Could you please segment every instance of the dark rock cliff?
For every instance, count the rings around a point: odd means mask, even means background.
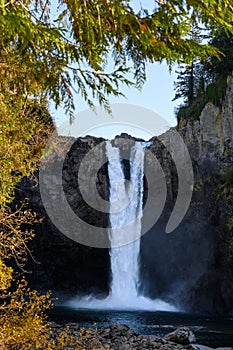
[[[29,258],[29,262],[27,269],[31,272],[28,276],[29,281],[32,286],[43,291],[50,289],[57,295],[64,295],[68,297],[77,293],[81,294],[92,293],[107,293],[109,289],[109,254],[108,249],[98,249],[82,245],[70,239],[59,231],[51,221],[46,212],[42,202],[38,179],[38,174],[32,179],[24,178],[17,188],[16,202],[27,199],[29,207],[37,214],[39,218],[43,218],[42,223],[35,226],[36,236],[31,243],[30,247],[33,253],[34,260]],[[84,201],[78,189],[76,172],[78,172],[79,165],[85,155],[94,147],[104,141],[100,138],[87,137],[82,139],[78,139],[72,146],[65,159],[63,166],[63,187],[68,202],[74,212],[88,222],[105,227],[108,223],[108,217],[91,209]],[[107,200],[108,196],[108,182],[106,166],[99,171],[96,181],[98,189],[102,197]],[[59,153],[53,155],[53,164],[60,161]],[[55,196],[56,198],[57,193],[52,193],[48,183],[48,196]],[[61,206],[58,200],[53,203],[55,207]],[[67,142],[66,138],[61,138],[61,149],[62,147],[62,142]],[[95,166],[95,158],[90,166]],[[73,139],[67,140],[73,143]],[[56,176],[54,180],[56,182]]]
[[[206,105],[201,114],[199,120],[181,120],[177,128],[187,147],[192,160],[194,175],[193,197],[188,211],[184,219],[178,228],[169,235],[165,234],[165,225],[170,214],[176,195],[177,183],[175,166],[168,153],[158,145],[154,145],[150,148],[158,154],[164,170],[167,174],[168,194],[168,203],[161,218],[158,222],[142,240],[142,274],[146,279],[143,286],[148,286],[147,292],[151,296],[165,296],[173,302],[178,301],[185,310],[200,312],[223,313],[233,313],[233,79],[229,78],[225,97],[221,109],[210,103]],[[169,131],[160,138],[169,138]]]

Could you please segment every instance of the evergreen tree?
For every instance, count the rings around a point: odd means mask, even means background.
[[[228,33],[222,29],[221,31],[215,32],[215,36],[209,39],[209,44],[219,50],[221,50],[220,56],[218,57],[211,55],[206,59],[201,61],[193,60],[191,64],[180,66],[180,70],[177,72],[178,74],[177,80],[174,84],[176,92],[174,99],[183,98],[184,104],[179,108],[190,106],[195,99],[207,91],[209,96],[206,96],[208,102],[209,98],[212,99],[212,103],[220,104],[222,94],[225,86],[226,77],[233,72],[233,35]],[[216,88],[215,84],[219,84]]]
[[[216,32],[214,37],[209,42],[212,46],[217,48],[217,49],[221,50],[221,55],[219,60],[216,56],[211,56],[203,62],[203,71],[209,83],[216,81],[221,78],[230,74],[233,70],[233,34],[227,33],[223,30],[219,31],[221,32]]]
[[[195,81],[194,72],[194,64],[193,62],[188,66],[179,66],[180,70],[175,72],[178,73],[177,80],[174,84],[174,85],[176,92],[175,96],[173,100],[173,101],[180,98],[183,98],[185,104],[191,104],[195,97],[195,92],[194,79]]]
[[[178,100],[176,99],[182,98],[184,103],[186,106],[191,105],[194,100],[205,92],[206,88],[206,82],[203,70],[202,62],[194,61],[189,65],[183,66],[178,67],[180,68],[176,73],[178,74],[176,82],[174,83],[174,87],[176,92],[173,101]]]
[[[177,80],[174,84],[175,89],[176,93],[173,101],[182,97],[185,105],[190,105],[198,95],[204,91],[204,79],[201,72],[200,67],[200,62],[197,58],[193,58],[189,64],[179,66],[179,70],[175,72],[178,73]],[[193,26],[191,31],[189,35],[190,39],[200,43],[202,42],[203,36],[200,30],[197,26]]]

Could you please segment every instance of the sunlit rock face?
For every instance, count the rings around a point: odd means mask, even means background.
[[[230,249],[233,239],[232,224],[228,217],[233,216],[233,204],[232,183],[226,179],[228,173],[233,166],[233,80],[229,79],[225,100],[221,109],[208,103],[201,113],[199,120],[181,120],[177,129],[183,138],[191,156],[195,178],[192,202],[182,223],[170,234],[165,234],[165,228],[177,197],[179,182],[176,166],[170,154],[159,139],[154,137],[149,149],[159,161],[165,175],[167,187],[167,201],[161,216],[155,225],[141,238],[140,259],[140,278],[139,289],[143,295],[153,298],[160,298],[186,311],[191,311],[229,314],[233,313],[233,253]],[[30,261],[28,268],[33,272],[28,276],[32,285],[42,290],[50,289],[65,296],[94,294],[107,296],[110,290],[111,277],[109,250],[92,248],[78,244],[61,234],[47,217],[41,201],[39,187],[29,179],[25,179],[18,185],[17,200],[29,197],[29,206],[41,216],[45,217],[43,223],[35,227],[37,234],[32,244],[35,258],[40,264]],[[79,192],[76,174],[82,159],[91,149],[105,140],[89,136],[76,140],[66,158],[63,169],[63,184],[67,200],[75,213],[94,225],[107,227],[109,220],[108,214],[93,210],[87,206]],[[106,164],[98,173],[96,184],[99,193],[105,200],[109,199],[109,178]],[[125,160],[123,164],[126,179],[129,179],[129,161]],[[149,188],[145,177],[144,182],[144,204],[146,201]],[[133,138],[125,133],[121,138]],[[169,137],[169,133],[164,133],[161,138]],[[115,142],[116,146],[118,141],[116,136]],[[105,152],[104,147],[101,152]]]
[[[233,227],[232,223],[233,211],[233,194],[232,190],[233,186],[233,78],[229,77],[225,97],[221,108],[214,106],[211,102],[206,105],[201,114],[199,120],[193,121],[181,121],[178,129],[185,141],[192,159],[195,173],[195,187],[193,204],[196,203],[197,209],[205,214],[201,222],[208,222],[216,233],[214,241],[215,246],[213,260],[207,271],[201,276],[189,294],[189,305],[193,304],[193,300],[197,300],[198,310],[213,310],[213,311],[233,313],[233,251],[232,247],[233,237]],[[196,223],[200,222],[197,217]]]
[[[214,106],[210,101],[204,108],[200,116],[199,120],[181,120],[178,127],[179,132],[184,139],[189,150],[191,156],[194,163],[201,167],[200,171],[204,169],[207,173],[222,172],[228,167],[232,166],[233,160],[233,78],[229,78],[225,98],[221,108]]]

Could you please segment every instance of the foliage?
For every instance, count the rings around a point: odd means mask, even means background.
[[[182,119],[188,119],[188,118],[196,120],[199,119],[201,113],[206,104],[205,100],[202,96],[200,99],[195,99],[191,105],[181,105],[177,108],[176,112],[176,116],[178,121]]]
[[[186,119],[188,118],[196,120],[199,119],[200,116],[203,109],[206,105],[209,102],[213,103],[215,106],[220,107],[222,106],[222,103],[225,96],[227,85],[227,77],[223,77],[214,83],[212,83],[206,88],[206,92],[194,98],[191,104],[184,104],[178,107],[176,114],[178,121],[181,119]]]
[[[215,105],[219,107],[221,107],[223,100],[225,96],[227,85],[227,81],[228,77],[224,74],[225,75],[213,83],[209,84],[206,89],[206,102],[211,102]]]
[[[30,291],[24,279],[18,285],[16,291],[12,295],[9,303],[5,303],[1,305],[0,332],[0,343],[1,349],[36,349],[49,348],[49,330],[45,323],[46,318],[44,311],[51,306],[51,301],[49,298],[49,293],[40,297],[36,291]]]
[[[233,72],[233,35],[226,33],[223,29],[219,32],[216,32],[214,37],[209,40],[209,44],[221,50],[221,55],[219,60],[216,56],[211,56],[207,59],[202,61],[198,60],[194,60],[191,65],[181,66],[177,80],[175,83],[176,94],[174,100],[180,98],[184,98],[184,104],[179,107],[177,111],[177,119],[188,118],[198,119],[206,103],[211,102],[215,105],[221,107],[226,90],[227,84],[227,77]]]
[[[154,10],[150,14],[146,8],[141,7],[137,14],[133,9],[130,1],[84,0],[61,0],[57,8],[58,14],[54,19],[49,12],[51,5],[49,1],[12,1],[2,0],[0,6],[0,29],[2,34],[0,40],[0,65],[7,78],[12,80],[12,91],[16,82],[16,91],[39,97],[46,97],[53,100],[56,105],[64,104],[67,111],[74,108],[72,91],[77,91],[87,102],[89,106],[93,106],[92,98],[96,97],[100,103],[109,109],[107,96],[113,94],[117,96],[121,95],[119,83],[131,84],[126,75],[130,67],[135,78],[136,86],[140,88],[146,79],[145,66],[146,62],[166,61],[170,66],[175,62],[190,62],[194,56],[201,59],[214,54],[219,55],[217,50],[212,46],[201,43],[188,35],[192,27],[204,25],[212,31],[222,26],[232,33],[233,6],[230,1],[209,0],[209,2],[184,0],[156,1]],[[111,71],[108,63],[110,56],[112,60]]]
[[[14,193],[14,186],[22,177],[28,175],[36,169],[37,163],[42,150],[45,144],[42,135],[47,133],[51,130],[52,125],[46,122],[46,128],[43,118],[47,118],[48,113],[43,105],[39,108],[36,103],[27,99],[21,99],[11,98],[7,100],[4,96],[0,94],[0,113],[1,115],[0,124],[0,201],[1,205],[8,203],[13,199]]]
[[[194,100],[204,92],[204,82],[202,76],[200,76],[200,64],[198,64],[193,60],[188,66],[184,66],[180,65],[180,71],[176,72],[178,73],[177,80],[174,84],[174,85],[176,92],[175,96],[173,99],[173,101],[180,98],[183,98],[185,105],[191,105]]]
[[[37,167],[40,156],[48,135],[54,128],[45,103],[39,102],[35,99],[17,93],[17,80],[15,84],[16,92],[12,86],[12,79],[6,77],[1,81],[0,104],[0,111],[1,115],[0,124],[0,234],[0,297],[1,301],[0,312],[0,349],[37,349],[43,338],[45,343],[45,319],[42,312],[50,305],[49,294],[40,296],[35,291],[31,291],[27,288],[26,283],[20,276],[24,270],[26,260],[31,253],[27,246],[28,241],[32,239],[34,234],[30,228],[31,224],[37,222],[35,214],[26,209],[26,205],[22,204],[13,210],[8,205],[14,197],[14,186],[24,176],[29,176]],[[17,267],[18,272],[14,271],[12,267],[12,260]],[[0,69],[1,77],[5,73]]]
[[[110,350],[110,346],[104,345],[100,341],[97,329],[87,329],[81,328],[74,330],[71,327],[67,326],[56,332],[55,337],[54,345],[56,350],[72,349],[85,350],[101,349],[106,350]]]
[[[9,259],[14,259],[21,274],[24,269],[24,265],[30,252],[27,246],[28,241],[34,236],[33,230],[28,229],[29,225],[36,222],[35,215],[26,209],[25,205],[22,205],[13,211],[4,205],[13,191],[12,186],[19,178],[13,180],[13,166],[5,179],[5,172],[7,164],[11,167],[13,164],[5,162],[0,169],[0,176],[8,187],[8,194],[6,190],[2,193],[1,200],[2,206],[0,210],[0,297],[1,301],[0,312],[0,349],[28,349],[47,348],[39,346],[39,344],[46,344],[45,325],[45,318],[42,313],[51,303],[49,299],[49,294],[40,296],[34,291],[30,291],[23,280],[19,284],[15,291],[15,282],[21,277],[9,265]],[[22,166],[22,174],[30,173],[30,159],[24,158],[27,153],[27,149],[18,156],[17,153],[18,149],[9,145],[9,149],[7,149],[8,159],[13,159],[15,167]],[[12,135],[13,141],[16,137],[16,145],[22,147],[22,143],[18,142],[18,132]],[[33,162],[35,154],[30,154]],[[20,162],[25,163],[25,170],[23,167]],[[27,138],[28,143],[33,139]],[[32,147],[29,148],[33,151]]]
[[[207,88],[206,87],[206,92],[198,96],[193,100],[191,104],[181,105],[178,109],[176,114],[178,121],[181,119],[185,119],[190,118],[195,120],[199,119],[200,116],[203,109],[209,101],[210,102],[212,103],[216,106],[221,107],[225,95],[227,84],[227,77],[223,77],[214,83],[209,84]]]
[[[194,100],[197,96],[204,92],[203,80],[202,76],[201,69],[199,62],[194,56],[189,65],[179,65],[179,71],[177,71],[178,75],[177,80],[174,85],[176,92],[175,96],[173,101],[182,97],[186,105],[190,105]],[[194,40],[201,43],[203,36],[200,31],[197,27],[193,27],[189,36]]]
[[[216,57],[212,56],[203,62],[203,70],[205,73],[206,80],[210,83],[216,81],[222,77],[232,73],[233,69],[233,35],[226,33],[223,28],[220,32],[215,33],[214,37],[210,39],[210,45],[211,45],[221,50],[221,60],[217,59]]]

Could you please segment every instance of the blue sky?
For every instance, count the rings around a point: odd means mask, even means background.
[[[174,97],[174,88],[173,86],[176,75],[174,70],[170,73],[166,64],[155,63],[147,66],[147,80],[141,92],[134,88],[129,88],[122,86],[122,91],[127,98],[110,98],[110,103],[128,103],[145,107],[161,115],[168,123],[168,125],[172,126],[176,125],[176,119],[174,113],[174,109],[179,103],[179,101],[172,102],[172,98]],[[52,113],[58,126],[68,119],[67,118],[62,107],[57,110],[53,110]],[[80,96],[75,96],[76,116],[78,118],[81,111],[87,109],[86,103],[82,100]]]

